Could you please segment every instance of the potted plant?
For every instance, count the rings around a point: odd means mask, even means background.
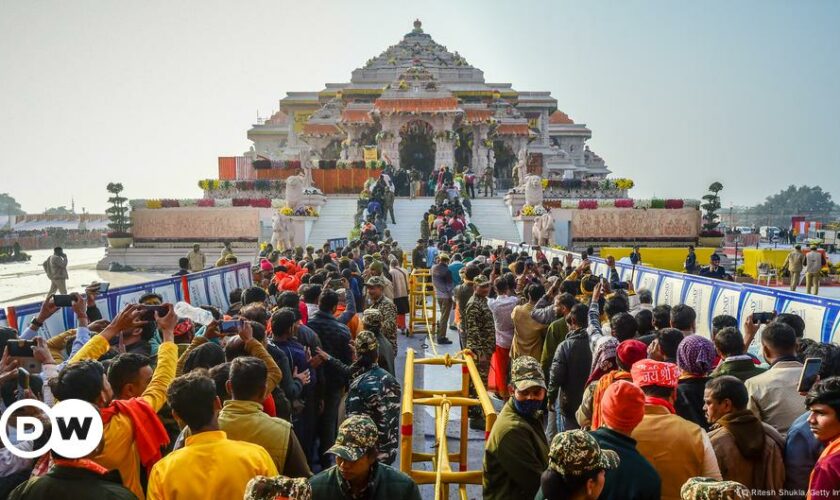
[[[700,206],[705,212],[702,218],[704,220],[698,241],[698,245],[716,248],[721,246],[723,239],[723,233],[717,229],[720,223],[718,220],[717,212],[721,207],[719,193],[724,188],[720,182],[715,182],[708,187],[709,193],[701,198],[706,201]]]
[[[113,248],[127,248],[133,243],[133,235],[128,231],[131,226],[128,214],[129,208],[126,204],[127,199],[119,194],[124,190],[122,183],[109,183],[106,188],[111,195],[107,201],[112,205],[105,211],[110,221],[108,225],[110,230],[107,234],[108,245]]]

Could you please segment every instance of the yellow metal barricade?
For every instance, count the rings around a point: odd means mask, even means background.
[[[409,298],[410,306],[408,326],[408,335],[412,335],[416,332],[421,332],[431,336],[434,332],[435,328],[437,309],[437,304],[434,294],[434,289],[431,283],[431,275],[429,269],[422,269],[418,268],[413,270],[409,276]],[[434,348],[434,342],[430,338],[430,345]]]
[[[435,500],[449,498],[449,485],[457,483],[460,499],[467,499],[467,484],[481,485],[484,471],[479,470],[467,471],[469,422],[468,407],[480,406],[485,416],[485,438],[489,435],[497,416],[469,350],[459,352],[453,357],[448,354],[429,358],[416,359],[414,349],[407,349],[401,415],[400,470],[409,475],[419,484],[435,484]],[[454,390],[427,390],[414,388],[414,368],[419,364],[449,368],[461,366],[461,388]],[[415,452],[413,448],[414,405],[435,406],[435,429],[436,453]],[[449,453],[446,431],[451,407],[461,407],[459,447],[457,452]],[[432,462],[434,471],[412,469],[413,463]],[[470,397],[469,391],[471,382],[478,398]],[[452,470],[451,462],[458,462],[458,471]]]

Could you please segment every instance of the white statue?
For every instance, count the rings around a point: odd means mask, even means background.
[[[304,181],[304,189],[312,188],[313,186],[312,170],[318,162],[318,158],[313,156],[308,162],[301,162],[302,173]]]
[[[487,165],[487,169],[494,171],[495,165],[495,160],[496,162],[494,150],[491,146],[488,151]]]
[[[522,145],[517,155],[517,161],[512,170],[512,177],[514,180],[514,187],[519,186],[524,183],[527,172],[527,154],[526,147]]]
[[[272,246],[278,250],[294,249],[294,234],[292,221],[290,217],[283,215],[278,212],[273,215],[272,222],[272,230],[273,230],[271,242]]]
[[[547,212],[547,213],[538,217],[534,222],[532,229],[532,244],[544,246],[550,246],[555,244],[554,234],[555,232],[555,223],[551,212]]]
[[[535,206],[542,205],[543,199],[543,193],[542,180],[540,176],[530,175],[525,178],[524,186],[525,198],[525,205]]]
[[[291,209],[295,210],[301,206],[303,202],[303,194],[305,183],[305,177],[302,175],[295,175],[287,178],[285,184],[285,190],[286,206]]]

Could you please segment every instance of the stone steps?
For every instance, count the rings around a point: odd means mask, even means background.
[[[356,209],[356,199],[329,197],[327,203],[322,207],[319,219],[315,224],[306,243],[319,246],[329,239],[347,237],[353,226],[353,219]],[[472,214],[471,221],[476,225],[483,236],[518,242],[521,238],[502,198],[479,198],[472,201]],[[415,199],[397,198],[394,206],[396,224],[391,224],[388,219],[388,227],[393,238],[400,243],[403,248],[412,248],[420,234],[420,222],[423,214],[433,203],[433,197],[420,197]]]

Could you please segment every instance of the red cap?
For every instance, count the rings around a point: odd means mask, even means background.
[[[616,351],[618,359],[622,366],[629,370],[630,370],[635,363],[643,359],[647,358],[647,345],[640,341],[635,339],[629,339],[620,343]]]
[[[644,416],[645,397],[643,391],[635,385],[625,380],[617,380],[606,389],[601,399],[600,408],[602,421],[611,428],[625,433],[629,435],[642,420]]]

